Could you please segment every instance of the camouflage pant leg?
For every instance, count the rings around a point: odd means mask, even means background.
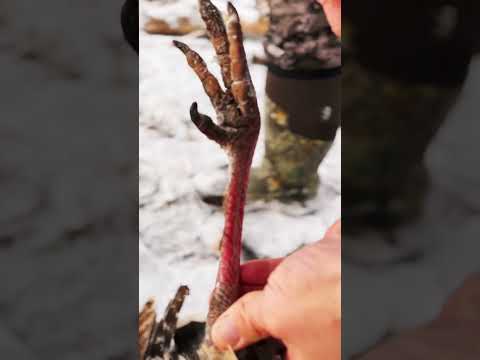
[[[289,119],[288,114],[277,105],[267,98],[265,124],[266,128],[265,155],[261,167],[253,170],[248,194],[252,198],[262,198],[266,200],[276,199],[287,200],[300,200],[312,197],[316,194],[319,183],[318,174],[318,167],[331,146],[332,141],[310,139],[303,136],[297,135],[290,131],[288,123]]]

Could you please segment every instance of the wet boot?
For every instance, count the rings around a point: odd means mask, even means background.
[[[340,120],[340,72],[341,58],[339,41],[331,32],[322,9],[315,1],[296,0],[288,2],[284,0],[270,0],[270,27],[264,44],[268,65],[266,88],[266,108],[262,123],[265,133],[265,155],[260,167],[252,169],[248,192],[248,200],[278,200],[285,202],[307,200],[316,196],[319,185],[318,167],[332,145]]]
[[[295,96],[296,106],[290,101],[286,109],[281,107],[278,102],[285,104],[285,100],[274,102],[269,96],[266,101],[266,114],[263,121],[265,136],[265,154],[260,167],[252,169],[248,192],[248,200],[279,200],[283,202],[296,201],[303,201],[315,197],[320,183],[318,173],[318,167],[332,145],[336,130],[336,126],[329,126],[328,120],[339,108],[335,105],[334,92],[329,96],[322,97],[327,104],[319,106],[319,101],[314,105],[308,103],[302,104],[305,98],[301,96]],[[288,93],[279,87],[277,82],[283,82],[285,87],[293,84],[299,87],[304,87],[305,91],[312,90],[313,81],[304,81],[296,79],[282,79],[269,71],[267,83],[267,87],[276,98],[275,94],[279,92],[286,95]],[[314,82],[325,88],[333,89],[336,85],[337,79],[333,78],[329,80],[325,79]],[[310,125],[298,130],[294,125],[299,125],[299,119]],[[268,84],[275,84],[275,90],[269,88]],[[313,90],[310,94],[316,94]],[[311,111],[308,107],[312,107]]]

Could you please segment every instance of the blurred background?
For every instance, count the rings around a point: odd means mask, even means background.
[[[478,235],[480,231],[479,152],[478,92],[480,81],[480,60],[478,56],[478,3],[463,1],[415,1],[389,2],[371,0],[344,4],[342,11],[342,247],[342,356],[346,359],[357,358],[357,354],[368,353],[364,358],[375,359],[371,355],[384,345],[384,350],[378,358],[427,356],[435,351],[449,359],[473,347],[462,346],[467,340],[476,343],[475,339],[457,334],[450,325],[439,320],[439,312],[446,313],[454,292],[480,271]],[[460,327],[466,328],[465,319],[478,318],[478,297],[464,295],[462,306],[456,309]],[[452,342],[445,345],[440,334],[428,333],[429,340],[412,337],[412,343],[402,341],[402,336],[418,330],[437,326],[452,335]],[[473,283],[465,294],[478,292],[478,284]],[[465,318],[460,316],[467,309],[470,313]]]
[[[198,101],[200,111],[214,117],[213,110],[200,83],[180,52],[172,44],[172,39],[179,39],[200,53],[213,73],[221,78],[212,47],[205,35],[197,7],[197,0],[140,0],[139,106],[139,199],[140,203],[139,226],[140,306],[153,295],[161,312],[180,284],[189,285],[191,292],[182,310],[183,322],[192,319],[205,320],[209,294],[214,284],[217,268],[218,247],[223,225],[223,209],[204,202],[201,194],[226,185],[228,158],[218,146],[204,137],[190,122],[189,107],[193,101]],[[315,197],[307,201],[288,204],[277,202],[257,202],[247,205],[244,227],[244,259],[285,256],[305,244],[321,239],[327,227],[340,217],[341,197],[341,155],[339,130],[334,143],[319,169],[321,184]],[[239,12],[245,34],[245,47],[263,121],[265,110],[265,85],[267,69],[260,59],[265,57],[262,42],[267,25],[262,13],[265,6],[252,0],[233,1]],[[254,166],[259,165],[264,154],[264,125],[254,157]],[[223,13],[226,8],[226,1],[213,1]]]
[[[138,65],[136,56],[124,41],[120,21],[121,2],[113,1],[56,1],[46,2],[0,1],[0,66],[1,70],[0,181],[0,343],[2,357],[20,359],[82,359],[131,358],[135,349],[136,315],[133,311],[137,304],[137,171]]]

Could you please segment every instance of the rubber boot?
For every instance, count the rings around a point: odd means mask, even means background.
[[[315,197],[319,186],[318,168],[331,146],[340,122],[340,77],[341,55],[340,42],[330,30],[322,8],[316,1],[295,0],[291,1],[279,0],[270,0],[269,28],[264,44],[268,67],[266,86],[266,106],[262,123],[265,133],[265,155],[260,167],[252,169],[248,193],[248,200],[279,200],[283,202],[302,201]]]
[[[331,146],[336,132],[339,113],[339,86],[338,77],[310,79],[306,80],[282,77],[269,70],[267,78],[267,94],[265,114],[263,121],[263,125],[265,129],[265,154],[260,167],[252,169],[248,192],[248,201],[263,200],[267,201],[278,200],[283,202],[302,201],[315,197],[319,186],[318,168]]]

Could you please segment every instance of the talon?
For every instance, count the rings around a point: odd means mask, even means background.
[[[175,40],[172,41],[172,42],[174,46],[181,50],[185,55],[188,52],[189,48],[187,45],[179,41]]]
[[[192,121],[201,132],[210,139],[214,141],[221,146],[225,146],[228,142],[229,138],[229,133],[224,129],[218,125],[214,123],[212,119],[208,116],[198,112],[198,106],[196,102],[193,102],[190,108],[190,116]]]
[[[237,11],[233,4],[229,1],[227,4],[227,7],[228,15],[235,18],[233,19],[237,21],[238,23],[239,21],[239,16]]]
[[[221,89],[220,85],[214,75],[210,73],[205,62],[199,54],[189,48],[189,46],[179,41],[174,40],[172,44],[182,51],[186,57],[188,63],[197,75],[201,82],[215,109],[222,112],[222,100],[224,96],[223,90]]]

